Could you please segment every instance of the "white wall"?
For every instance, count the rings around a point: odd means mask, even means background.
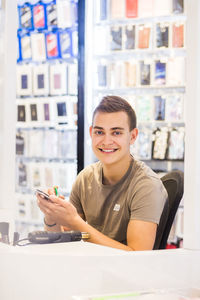
[[[186,38],[187,59],[186,66],[186,113],[186,129],[185,152],[185,180],[184,203],[184,247],[192,249],[200,249],[200,0],[185,0],[187,17]]]
[[[10,220],[12,217],[14,202],[15,180],[15,136],[16,114],[16,92],[15,81],[16,75],[15,68],[16,70],[17,44],[16,36],[17,12],[17,2],[12,0],[2,0],[1,17],[1,35],[0,40],[1,44],[0,55],[0,124],[0,221]]]

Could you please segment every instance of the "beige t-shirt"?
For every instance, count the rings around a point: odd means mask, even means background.
[[[126,243],[126,239],[127,227],[130,220],[142,220],[159,224],[160,217],[167,197],[167,193],[161,181],[156,174],[147,166],[142,162],[132,159],[129,169],[120,181],[113,185],[106,185],[102,184],[102,165],[100,161],[87,167],[79,173],[72,189],[70,197],[70,201],[77,209],[78,213],[83,214],[86,220],[90,225],[111,238],[123,243]]]

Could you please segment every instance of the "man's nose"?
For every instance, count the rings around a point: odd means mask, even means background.
[[[113,143],[112,136],[109,134],[105,134],[103,137],[103,144],[108,145]]]

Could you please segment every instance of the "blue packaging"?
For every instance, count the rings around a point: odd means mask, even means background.
[[[57,27],[57,13],[56,4],[56,0],[55,0],[51,1],[52,2],[46,4],[46,8],[47,22],[47,27],[49,28],[53,28]]]
[[[30,34],[29,32],[25,32],[25,34],[22,30],[18,35],[19,43],[19,52],[21,56],[21,60],[29,61],[32,60],[32,56],[31,39]]]
[[[20,38],[19,31],[17,34],[17,63],[18,63],[22,60],[21,53]]]
[[[60,49],[61,53],[61,57],[65,59],[66,58],[70,58],[72,55],[72,35],[70,30],[68,29],[64,30],[60,30],[59,33]]]
[[[53,31],[50,31],[45,33],[46,52],[46,54],[47,59],[54,59],[59,58],[61,57],[60,52],[59,34],[57,31],[51,32]]]
[[[33,25],[33,21],[32,6],[28,3],[26,3],[22,5],[18,5],[19,24],[19,28],[29,30],[29,31],[34,29]]]
[[[40,1],[36,4],[32,6],[33,20],[34,29],[46,29],[47,27],[47,19],[46,8],[46,4],[45,4]]]
[[[75,26],[74,28],[70,29],[71,33],[71,39],[72,43],[71,41],[72,49],[72,55],[73,57],[77,57],[78,55],[78,30]]]

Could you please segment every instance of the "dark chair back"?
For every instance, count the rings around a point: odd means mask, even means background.
[[[176,170],[178,171],[172,171],[167,174],[161,178],[162,182],[166,189],[168,194],[168,199],[165,204],[160,220],[157,230],[156,238],[155,241],[154,245],[154,249],[165,249],[170,231],[176,214],[181,200],[183,195],[184,187],[184,173],[181,171]]]

